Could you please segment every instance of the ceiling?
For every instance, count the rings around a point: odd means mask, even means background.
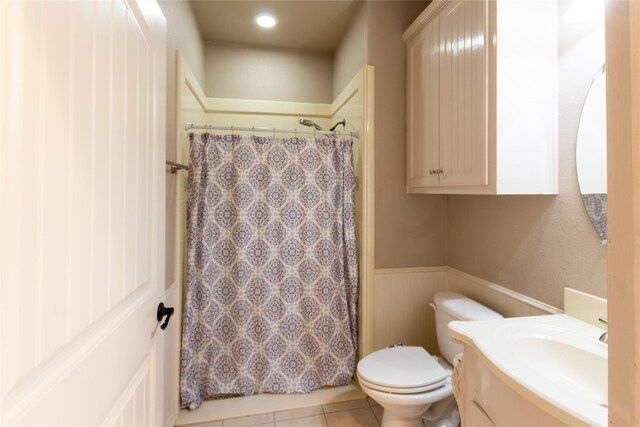
[[[307,0],[289,1],[252,1],[248,0],[220,1],[192,0],[191,2],[201,33],[205,41],[213,41],[248,44],[260,46],[294,49],[317,52],[333,52],[336,48],[352,21],[358,9],[360,1],[354,0],[328,1]],[[278,25],[270,29],[258,27],[254,21],[254,16],[261,12],[271,13],[278,18]]]

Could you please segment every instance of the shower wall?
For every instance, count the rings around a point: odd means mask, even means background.
[[[173,174],[167,173],[168,181],[172,181],[172,186],[167,186],[167,211],[171,216],[167,215],[167,223],[166,228],[167,240],[175,243],[166,253],[166,269],[173,272],[174,278],[168,285],[165,297],[165,305],[175,308],[174,320],[182,319],[182,287],[184,271],[183,253],[186,247],[184,240],[187,174],[184,170]],[[200,123],[205,120],[206,115],[200,103],[186,82],[197,82],[196,78],[189,67],[182,67],[178,64],[186,63],[179,50],[176,54],[177,65],[173,92],[179,94],[174,98],[173,135],[167,134],[167,140],[176,141],[172,150],[167,152],[167,158],[187,165],[189,156],[186,133],[180,123],[185,122]],[[175,419],[180,411],[179,398],[179,356],[181,340],[181,321],[172,321],[165,331],[165,350],[164,395],[166,419]]]
[[[331,122],[335,123],[343,119],[347,120],[344,131],[356,131],[360,132],[360,137],[354,139],[353,151],[354,155],[354,167],[358,184],[356,191],[356,237],[358,244],[360,288],[359,322],[360,338],[360,356],[366,355],[373,350],[373,311],[374,243],[373,184],[375,178],[373,168],[374,164],[373,135],[374,130],[373,117],[373,88],[374,72],[372,66],[364,66],[336,97],[332,105],[332,118]]]
[[[168,160],[174,160],[176,149],[176,124],[175,120],[176,114],[175,108],[176,92],[176,52],[180,51],[192,66],[196,77],[199,81],[203,81],[205,74],[205,67],[204,42],[198,29],[194,13],[188,2],[168,0],[160,0],[159,4],[167,21],[167,47],[166,88],[167,92],[166,115],[166,152]],[[173,259],[176,243],[171,232],[174,228],[176,211],[175,206],[176,183],[175,176],[167,173],[166,180],[166,256],[167,260]],[[167,289],[175,283],[176,277],[173,264],[167,261],[165,271],[165,285]],[[170,413],[166,419],[171,418]]]
[[[320,116],[323,110],[321,105],[316,107],[311,104],[305,104],[311,108],[299,108],[294,104],[289,106],[273,101],[262,101],[215,99],[210,98],[210,108],[205,115],[204,122],[198,123],[226,126],[232,126],[292,128],[296,128],[302,131],[314,130],[298,123],[298,120],[302,117],[311,119],[323,128],[331,127],[331,118]],[[270,133],[258,132],[256,136],[270,136]],[[313,135],[300,134],[299,137],[313,138]],[[325,136],[318,130],[317,134],[318,138]],[[231,133],[231,131],[214,131],[218,133]],[[242,134],[251,134],[251,132],[235,132]],[[265,112],[273,109],[273,113]],[[284,136],[284,134],[275,134],[279,136]],[[287,136],[292,135],[287,132]]]

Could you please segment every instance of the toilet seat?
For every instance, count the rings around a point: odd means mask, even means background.
[[[442,387],[450,377],[450,373],[445,370],[432,356],[421,347],[407,347],[388,348],[377,351],[363,358],[358,364],[357,374],[361,384],[369,388],[383,392],[398,394],[411,394],[422,393]]]
[[[437,383],[414,388],[397,388],[389,387],[378,384],[373,383],[368,381],[360,376],[358,376],[359,384],[364,387],[381,392],[396,394],[416,394],[428,392],[442,387],[448,383],[447,379],[444,380]]]

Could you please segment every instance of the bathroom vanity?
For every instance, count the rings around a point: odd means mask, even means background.
[[[550,315],[475,322],[450,322],[449,333],[454,339],[464,344],[464,355],[454,379],[454,388],[462,414],[463,426],[572,426],[605,426],[607,422],[607,346],[598,340],[604,330],[566,315]]]

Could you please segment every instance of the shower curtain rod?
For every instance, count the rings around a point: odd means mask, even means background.
[[[225,126],[209,125],[185,123],[184,128],[186,130],[195,129],[218,130],[237,131],[260,132],[283,133],[306,134],[311,134],[315,135],[319,133],[327,135],[344,136],[349,136],[357,138],[359,137],[359,131],[351,132],[323,131],[313,131],[284,128],[257,127],[235,126]]]

